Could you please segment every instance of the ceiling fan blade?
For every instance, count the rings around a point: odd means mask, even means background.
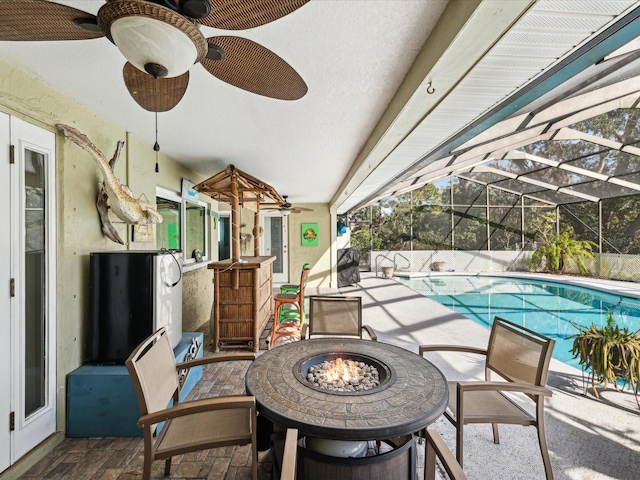
[[[293,207],[293,209],[298,211],[299,212],[307,211],[310,212],[314,210],[309,208],[303,207]]]
[[[45,41],[68,40],[79,40],[97,38],[104,36],[103,32],[97,27],[96,17],[89,13],[64,5],[42,0],[1,0],[0,5],[0,41]],[[95,30],[84,28],[79,24],[84,24]]]
[[[183,97],[188,85],[189,79],[189,72],[177,77],[167,78],[159,78],[157,81],[157,98],[154,84],[157,80],[153,76],[141,71],[127,61],[123,69],[123,75],[126,87],[133,98],[141,107],[149,111],[156,112],[163,112],[168,111],[175,107]]]
[[[257,27],[269,23],[282,17],[296,10],[306,4],[310,0],[210,0],[212,8],[210,13],[205,17],[197,21],[204,25],[221,29],[230,30],[242,30]]]
[[[271,51],[248,39],[239,37],[228,36],[208,37],[207,42],[220,48],[224,51],[224,58],[217,60],[203,59],[201,63],[211,74],[224,81],[241,89],[267,97],[284,100],[296,100],[302,98],[306,93],[308,89],[306,84],[300,76],[288,63]]]

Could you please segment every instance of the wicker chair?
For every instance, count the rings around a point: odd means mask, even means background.
[[[553,474],[547,447],[544,425],[544,398],[553,394],[545,385],[554,341],[533,331],[497,317],[495,317],[487,350],[472,347],[445,345],[426,345],[418,347],[420,355],[432,351],[457,351],[485,355],[485,381],[449,382],[449,411],[445,411],[445,416],[457,428],[456,457],[461,466],[463,465],[463,426],[470,423],[492,423],[494,443],[499,443],[498,424],[519,424],[525,426],[536,426],[539,443],[547,480],[553,479]],[[529,413],[503,392],[519,392],[535,402],[535,416]],[[495,373],[507,381],[491,381],[491,372]]]
[[[138,424],[144,435],[144,460],[143,479],[148,480],[151,475],[152,462],[165,459],[165,476],[170,474],[171,456],[223,446],[252,444],[252,478],[257,479],[256,406],[254,397],[245,395],[202,399],[179,403],[178,371],[200,365],[229,360],[252,360],[256,357],[251,353],[229,354],[203,357],[176,364],[174,354],[166,334],[166,329],[162,328],[142,342],[131,354],[125,363],[132,380],[141,414]]]
[[[284,293],[277,294],[274,298],[274,319],[269,344],[269,348],[273,348],[278,340],[289,337],[299,336],[301,327],[305,319],[303,307],[304,299],[304,292],[310,269],[307,267],[302,270],[300,281],[300,287],[297,293]],[[290,310],[294,310],[295,314],[293,315],[289,312],[285,312],[285,306],[289,306]]]
[[[314,335],[335,336],[349,336],[362,338],[365,331],[371,340],[377,341],[377,335],[370,326],[362,324],[362,297],[350,296],[309,296],[309,323],[302,326],[301,339],[307,338],[307,330],[309,339]]]
[[[436,456],[439,458],[450,479],[455,480],[466,480],[466,477],[461,467],[447,447],[439,433],[434,430],[426,430],[425,464],[424,475],[424,480],[435,480],[436,464]]]

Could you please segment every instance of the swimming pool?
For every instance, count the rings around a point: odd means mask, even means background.
[[[397,279],[414,290],[477,322],[490,326],[495,316],[499,316],[552,338],[556,341],[553,353],[554,358],[579,368],[580,366],[570,353],[573,341],[569,336],[577,332],[571,323],[582,326],[588,326],[593,323],[599,326],[605,325],[607,310],[612,309],[617,324],[634,332],[640,328],[640,300],[566,284],[538,280],[508,277],[450,275]]]

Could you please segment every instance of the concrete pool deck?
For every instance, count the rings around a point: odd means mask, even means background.
[[[640,410],[632,393],[628,391],[617,392],[612,388],[600,391],[600,399],[596,399],[591,390],[584,397],[581,371],[552,358],[548,383],[554,394],[546,403],[545,420],[549,450],[555,479],[640,479]],[[486,347],[489,332],[487,328],[417,293],[395,280],[363,274],[360,284],[339,289],[342,294],[363,296],[363,322],[375,328],[379,341],[392,343],[417,352],[419,344],[461,344]],[[465,429],[465,459],[464,470],[470,479],[544,479],[544,472],[535,429],[508,425],[500,425],[500,445],[493,444],[490,425],[467,425]],[[439,354],[431,353],[426,357],[434,362],[450,380],[484,379],[483,358],[471,355],[453,353]],[[640,296],[638,284],[571,277],[570,281],[592,287],[594,283],[610,292],[631,296],[632,292]],[[455,428],[444,418],[440,418],[431,426],[442,434],[448,446],[453,450],[455,445]],[[556,276],[549,275],[547,279],[561,280]]]

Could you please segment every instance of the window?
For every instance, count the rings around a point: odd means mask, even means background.
[[[231,258],[231,219],[229,215],[230,214],[222,213],[221,212],[218,224],[218,259],[221,260]]]
[[[176,194],[167,190],[157,188],[156,196],[157,210],[162,215],[163,219],[162,223],[156,224],[156,244],[158,249],[166,248],[172,250],[181,249],[181,235],[182,199]]]
[[[156,193],[157,209],[163,217],[163,222],[156,225],[156,248],[177,249],[183,250],[184,264],[195,262],[195,251],[199,251],[201,256],[205,261],[208,257],[207,242],[208,235],[207,222],[207,206],[206,202],[192,201],[184,199],[174,192],[158,187]]]
[[[195,260],[196,256],[196,251],[199,251],[202,258],[206,258],[206,247],[207,227],[206,217],[207,211],[205,202],[198,202],[184,201],[185,217],[185,249],[184,253],[185,259],[190,258]]]

